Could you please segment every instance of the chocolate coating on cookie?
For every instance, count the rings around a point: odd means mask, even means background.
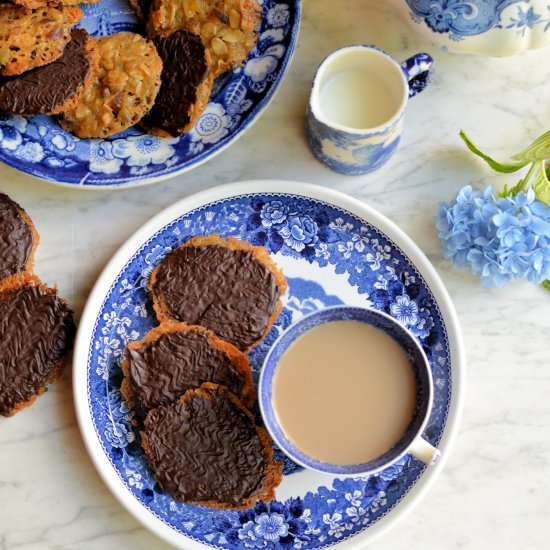
[[[221,507],[238,507],[246,502],[252,496],[261,492],[269,465],[269,454],[264,447],[270,443],[262,440],[250,414],[239,403],[237,399],[222,388],[207,384],[208,388],[188,391],[178,402],[152,410],[145,420],[146,429],[142,434],[142,442],[151,470],[162,488],[176,499],[187,502],[204,503]]]
[[[261,339],[270,323],[270,319],[276,308],[280,294],[275,277],[268,268],[253,257],[252,251],[234,250],[218,245],[209,246],[183,246],[171,252],[159,265],[152,280],[152,290],[161,307],[169,316],[189,324],[204,326],[221,338],[235,345],[238,349],[245,350]]]
[[[22,215],[22,209],[5,194],[0,193],[0,279],[24,271],[31,255],[33,248],[34,240],[34,236],[31,228]]]
[[[132,395],[138,417],[142,419],[150,409],[176,401],[190,388],[197,388],[204,382],[212,382],[223,385],[236,395],[240,396],[243,389],[243,382],[230,357],[212,343],[208,335],[197,330],[185,331],[166,332],[146,344],[127,348],[125,352]]]
[[[142,121],[144,126],[154,128],[159,128],[174,136],[185,130],[191,121],[191,108],[197,102],[199,85],[208,77],[210,69],[206,59],[206,51],[199,37],[184,30],[179,30],[167,36],[154,36],[153,41],[163,62],[163,67],[161,77],[161,86],[153,107],[149,113]]]
[[[8,417],[45,390],[45,386],[55,378],[61,358],[72,345],[75,329],[72,311],[65,302],[58,297],[56,291],[43,286],[25,285],[18,288],[5,290],[0,294],[0,414]]]
[[[0,108],[10,113],[20,115],[52,114],[56,113],[75,98],[82,90],[92,70],[92,63],[87,46],[88,42],[88,33],[82,29],[74,29],[71,33],[71,40],[66,46],[62,56],[52,63],[26,72],[18,76],[0,78]]]

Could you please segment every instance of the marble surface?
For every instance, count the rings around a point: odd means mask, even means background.
[[[458,136],[460,127],[498,159],[518,151],[550,127],[548,49],[509,58],[488,58],[450,55],[436,50],[412,35],[386,2],[352,0],[340,5],[331,0],[305,0],[301,35],[292,66],[275,100],[252,129],[229,149],[196,170],[163,183],[140,188],[106,192],[81,191],[52,186],[0,165],[0,188],[24,206],[42,236],[34,269],[45,282],[58,283],[60,293],[70,301],[79,317],[93,283],[115,250],[152,215],[189,194],[222,183],[246,179],[269,178],[307,181],[343,191],[370,204],[403,228],[430,258],[448,288],[462,324],[467,355],[468,383],[464,414],[457,441],[443,473],[417,508],[369,548],[389,550],[416,548],[428,550],[548,548],[550,544],[550,315],[550,294],[529,283],[516,283],[502,289],[485,290],[476,278],[444,261],[432,220],[439,201],[450,200],[461,186],[470,183],[479,189],[491,183],[500,188],[514,176],[496,175],[466,151]],[[162,549],[167,547],[126,513],[102,483],[88,457],[76,423],[71,385],[71,368],[30,408],[9,419],[0,419],[0,549],[80,548],[85,549]],[[410,102],[401,147],[388,165],[368,176],[350,177],[334,174],[312,159],[303,134],[303,117],[311,79],[320,60],[334,49],[352,43],[375,43],[401,60],[423,49],[437,60],[437,76],[430,89]]]

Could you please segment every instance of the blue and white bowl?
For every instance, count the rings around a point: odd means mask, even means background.
[[[398,461],[412,448],[427,424],[433,401],[433,384],[428,360],[420,345],[411,333],[390,316],[382,312],[369,308],[342,306],[335,306],[313,312],[288,328],[275,342],[265,358],[259,381],[258,396],[260,408],[265,425],[279,448],[292,460],[304,467],[323,473],[340,476],[355,476],[372,474],[390,466]],[[398,343],[409,359],[415,375],[417,396],[413,418],[400,440],[384,454],[368,462],[350,465],[340,465],[320,461],[304,453],[287,437],[279,423],[273,403],[273,382],[282,356],[297,339],[314,328],[326,323],[341,321],[358,321],[380,329]],[[428,454],[428,462],[435,462],[440,453],[433,447],[433,452]]]
[[[195,168],[211,159],[230,145],[253,125],[269,104],[288,70],[297,43],[301,14],[301,0],[259,0],[263,13],[257,45],[250,53],[244,66],[217,78],[208,103],[192,131],[179,137],[162,138],[146,133],[138,125],[104,139],[80,139],[61,128],[54,117],[42,115],[31,117],[13,116],[0,111],[0,161],[22,172],[50,182],[79,189],[99,190],[135,186],[162,181]],[[127,0],[104,0],[96,4],[83,4],[84,17],[79,25],[84,28],[94,37],[101,37],[124,31],[138,31],[140,27],[134,11]]]

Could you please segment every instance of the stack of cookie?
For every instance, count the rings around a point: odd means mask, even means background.
[[[134,33],[121,33],[98,39],[89,37],[84,29],[74,29],[84,14],[79,7],[71,5],[76,0],[61,0],[53,4],[45,0],[15,0],[16,4],[0,2],[0,109],[15,115],[57,114],[62,128],[81,138],[104,138],[122,131],[139,122],[147,131],[160,136],[173,136],[188,132],[206,107],[215,77],[244,63],[255,43],[261,18],[261,8],[256,0],[155,0],[152,4],[146,0],[131,0],[146,28],[149,39]]]
[[[11,416],[30,404],[61,374],[65,355],[72,345],[75,329],[72,310],[65,301],[58,297],[56,288],[51,288],[44,284],[32,272],[35,251],[40,239],[32,222],[23,209],[6,195],[0,193],[0,415]]]
[[[161,323],[140,341],[127,344],[122,363],[124,378],[122,390],[142,428],[141,435],[142,446],[152,471],[160,486],[178,500],[220,508],[242,509],[251,506],[258,500],[271,501],[282,476],[282,465],[274,461],[272,448],[266,431],[256,425],[248,408],[256,401],[249,362],[245,354],[263,339],[282,309],[281,297],[287,289],[286,279],[270,258],[266,250],[232,238],[225,240],[216,235],[195,237],[166,256],[154,270],[150,279],[155,311]]]

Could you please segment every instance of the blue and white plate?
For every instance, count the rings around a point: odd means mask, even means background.
[[[300,0],[258,0],[264,10],[257,44],[243,67],[220,77],[216,82],[208,105],[191,132],[177,138],[159,138],[145,133],[136,127],[105,139],[80,139],[63,130],[51,116],[26,117],[12,116],[0,111],[0,161],[28,174],[59,184],[96,189],[138,185],[160,181],[189,170],[205,162],[227,147],[245,132],[267,107],[288,69],[297,41],[301,12]],[[85,15],[80,24],[94,36],[103,36],[124,31],[138,30],[138,23],[133,10],[125,0],[102,0],[97,4],[82,4]]]
[[[106,484],[132,514],[155,533],[176,546],[188,549],[210,547],[224,549],[309,549],[343,545],[366,544],[410,510],[431,485],[443,467],[456,433],[461,409],[464,379],[462,342],[457,318],[446,290],[427,258],[402,231],[370,207],[341,193],[316,186],[294,182],[260,181],[227,185],[198,193],[165,210],[140,229],[116,254],[97,281],[82,316],[75,349],[74,390],[79,423],[90,454]],[[284,479],[276,491],[276,500],[268,504],[260,503],[246,511],[222,511],[177,502],[159,489],[148,469],[132,420],[133,414],[121,394],[121,355],[127,341],[140,339],[157,323],[146,286],[151,271],[165,255],[194,235],[214,233],[233,236],[267,248],[288,279],[289,291],[284,300],[284,310],[266,338],[249,356],[256,376],[266,352],[283,329],[304,314],[330,305],[345,304],[375,307],[395,317],[413,333],[427,353],[434,379],[434,404],[424,436],[444,453],[438,465],[429,468],[408,454],[393,466],[371,477],[340,479],[303,470],[278,452],[277,457],[284,462]],[[346,411],[339,412],[345,430]]]

